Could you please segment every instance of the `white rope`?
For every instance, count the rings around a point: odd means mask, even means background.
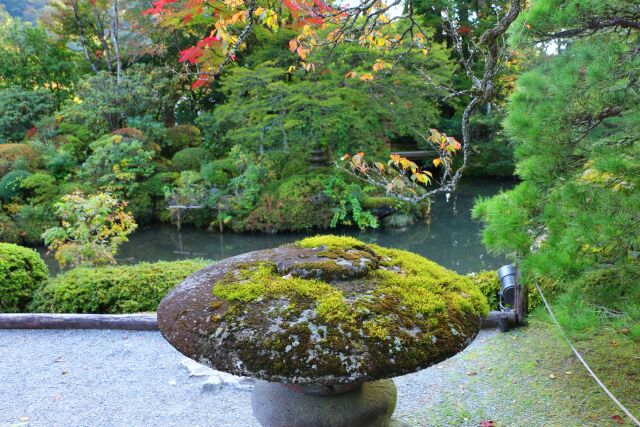
[[[640,427],[640,422],[609,390],[596,375],[576,349],[571,342],[563,329],[554,315],[540,287],[537,282],[534,282],[537,289],[547,310],[555,324],[557,325],[560,330],[562,335],[578,359],[589,373],[603,390],[632,421],[636,426]]]

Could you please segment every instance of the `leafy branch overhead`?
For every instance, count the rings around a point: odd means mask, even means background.
[[[365,152],[359,152],[354,155],[345,154],[337,164],[340,168],[371,185],[383,188],[386,193],[406,202],[418,203],[439,192],[439,186],[429,190],[428,186],[434,184],[434,178],[432,173],[419,167],[416,163],[398,154],[391,154],[386,164],[379,161],[366,162]],[[430,129],[430,134],[423,138],[433,146],[439,156],[432,161],[434,167],[442,167],[441,180],[445,181],[453,175],[453,157],[462,146],[456,139],[434,129]]]

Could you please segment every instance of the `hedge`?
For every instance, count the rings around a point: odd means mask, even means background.
[[[190,170],[199,171],[201,167],[201,164],[209,153],[204,148],[198,147],[190,147],[179,151],[173,156],[172,161],[173,169],[176,171],[185,171]]]
[[[13,244],[7,243],[0,243],[0,312],[21,312],[25,310],[30,302],[34,291],[42,284],[46,282],[48,278],[48,270],[46,265],[40,256],[36,251]]]
[[[181,261],[148,263],[132,265],[97,267],[81,267],[73,269],[52,279],[36,293],[30,310],[40,312],[113,314],[155,311],[160,300],[175,286],[191,274],[207,265],[209,261],[194,259]]]

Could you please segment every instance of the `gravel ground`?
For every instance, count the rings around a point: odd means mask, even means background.
[[[157,332],[90,331],[0,330],[0,426],[189,426],[250,427],[259,425],[251,413],[250,392],[227,386],[213,390],[203,387],[204,377],[192,377],[180,363],[184,359]],[[533,346],[526,333],[521,330],[507,334],[484,330],[467,350],[443,363],[417,373],[396,378],[399,397],[394,418],[413,426],[477,426],[481,421],[494,420],[498,426],[570,426],[595,425],[585,421],[572,419],[579,396],[568,395],[552,383],[548,373],[520,351],[522,345]],[[531,350],[545,352],[544,346]],[[556,337],[546,334],[553,341]]]

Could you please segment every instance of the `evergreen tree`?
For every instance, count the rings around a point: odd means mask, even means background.
[[[515,189],[476,204],[474,214],[485,222],[484,239],[489,248],[497,252],[516,254],[521,260],[525,278],[556,282],[566,289],[580,289],[581,298],[591,303],[623,310],[640,299],[640,128],[640,52],[638,48],[640,21],[636,2],[595,0],[586,1],[537,0],[512,28],[512,43],[531,43],[554,41],[559,51],[519,78],[516,91],[511,98],[505,126],[516,145],[517,173],[523,181]]]

